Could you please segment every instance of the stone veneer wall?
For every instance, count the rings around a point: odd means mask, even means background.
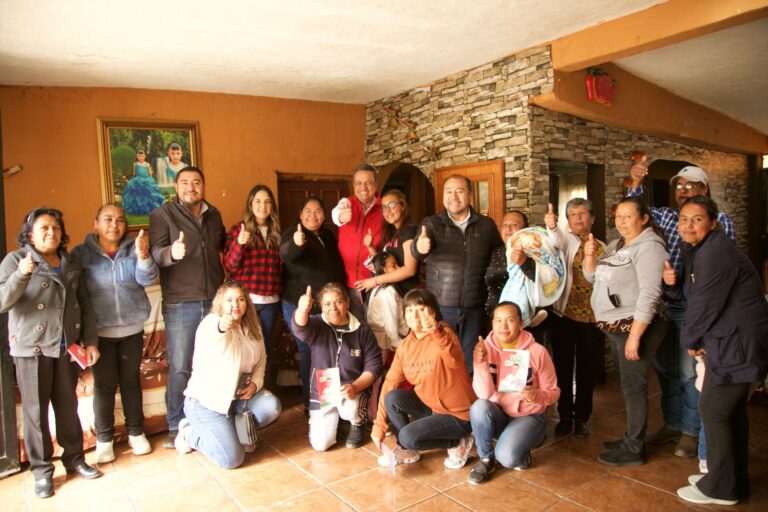
[[[416,165],[432,180],[435,168],[499,159],[505,162],[506,208],[528,211],[533,223],[541,223],[547,206],[549,190],[548,163],[550,158],[605,165],[606,174],[606,210],[620,197],[623,178],[627,176],[631,151],[642,150],[655,159],[686,160],[702,166],[710,175],[712,196],[734,220],[741,248],[746,248],[747,222],[746,202],[747,170],[746,157],[680,144],[595,123],[568,115],[528,106],[528,97],[552,91],[553,73],[549,47],[536,47],[436,81],[428,87],[414,89],[368,104],[366,110],[366,161],[380,167],[396,160]],[[390,127],[384,106],[398,111],[402,120],[412,123],[416,140],[407,139],[408,127],[401,125]],[[427,149],[437,147],[437,158],[433,159]],[[612,239],[616,233],[609,230],[608,239]]]

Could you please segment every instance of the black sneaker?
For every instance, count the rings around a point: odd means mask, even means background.
[[[468,476],[468,481],[470,484],[477,485],[487,481],[496,468],[496,460],[491,456],[490,458],[481,458],[473,467]]]
[[[602,463],[613,467],[634,466],[642,465],[645,463],[644,458],[642,453],[633,453],[628,451],[622,446],[617,449],[612,451],[606,452],[598,456],[597,460]]]
[[[652,434],[646,437],[646,443],[654,445],[663,445],[672,442],[678,442],[682,434],[681,430],[670,428],[665,425]]]
[[[178,430],[169,430],[167,435],[162,444],[163,448],[171,449],[175,449],[175,440],[178,434]]]
[[[528,453],[522,462],[518,465],[513,468],[516,471],[524,471],[529,469],[532,465],[532,457],[530,451]]]
[[[346,440],[346,447],[354,449],[355,448],[359,448],[363,443],[364,431],[364,427],[362,424],[356,425],[352,424],[350,428]]]
[[[555,428],[555,437],[563,437],[569,435],[573,432],[573,420],[569,419],[564,419],[559,422]]]
[[[574,427],[575,436],[578,438],[586,438],[589,434],[589,428],[587,422],[576,420]]]
[[[618,439],[616,440],[612,440],[606,441],[602,443],[602,448],[607,451],[612,451],[616,450],[621,447],[622,443],[622,439]]]

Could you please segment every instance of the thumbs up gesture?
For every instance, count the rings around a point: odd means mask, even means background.
[[[421,254],[429,254],[431,250],[431,240],[428,235],[426,226],[422,225],[422,230],[416,241],[416,247],[417,251]]]
[[[149,241],[147,236],[143,229],[138,232],[135,242],[135,254],[139,260],[145,260],[149,258]]]
[[[31,274],[35,268],[35,264],[32,259],[32,255],[31,251],[28,251],[25,257],[19,260],[18,270],[23,276],[27,276]]]
[[[663,282],[668,286],[675,286],[676,282],[676,271],[668,260],[665,263],[665,268],[663,272]]]
[[[364,245],[369,248],[369,249],[373,247],[373,235],[370,228],[368,228],[367,232],[363,240]]]
[[[633,189],[635,189],[641,184],[645,177],[648,173],[648,159],[646,155],[643,155],[640,159],[636,161],[630,170],[630,175],[633,182]]]
[[[351,221],[352,217],[352,211],[351,204],[348,198],[342,198],[339,202],[337,206],[338,210],[338,216],[339,224],[343,225]]]
[[[247,231],[243,222],[240,225],[240,231],[238,235],[237,241],[239,245],[244,245],[248,244],[251,238],[251,232]]]
[[[308,315],[312,309],[314,303],[312,295],[311,286],[307,286],[306,293],[300,297],[297,307],[298,310],[305,315]]]
[[[526,261],[527,257],[520,241],[519,238],[515,240],[514,245],[513,243],[514,235],[508,239],[507,244],[506,255],[508,262],[516,264],[520,266]]]
[[[551,230],[553,230],[557,227],[558,221],[558,217],[554,211],[553,203],[548,203],[548,212],[546,213],[544,218],[546,227]]]
[[[590,233],[587,240],[584,245],[584,256],[594,257],[597,251],[597,244],[592,233]]]
[[[299,247],[303,247],[306,243],[306,236],[303,231],[301,223],[298,223],[297,230],[294,234],[293,239],[295,244]]]
[[[478,342],[475,347],[473,353],[473,360],[474,364],[479,364],[485,362],[487,358],[487,349],[484,344],[482,336],[478,337]]]
[[[174,260],[178,261],[182,260],[185,256],[186,252],[186,248],[184,242],[184,233],[185,232],[181,231],[177,240],[172,243],[171,250],[171,255]]]

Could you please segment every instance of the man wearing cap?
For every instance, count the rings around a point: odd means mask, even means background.
[[[184,394],[191,372],[195,334],[199,323],[209,312],[213,298],[224,279],[224,272],[220,257],[224,244],[226,234],[219,211],[204,200],[204,176],[201,169],[189,166],[178,171],[175,183],[176,197],[150,213],[149,230],[152,257],[160,268],[160,280],[162,295],[162,312],[166,331],[168,372],[165,398],[169,433],[163,443],[164,448],[173,448],[180,422],[184,417],[183,406]]]
[[[383,220],[380,198],[377,193],[377,170],[369,164],[360,163],[353,172],[353,196],[342,198],[332,212],[332,221],[339,227],[338,236],[338,248],[344,263],[348,291],[350,295],[350,311],[355,317],[364,322],[366,317],[361,292],[355,288],[355,282],[371,277],[371,271],[364,265],[370,254],[364,239],[370,234],[371,239],[370,244],[377,248],[381,239]]]
[[[647,443],[659,445],[676,441],[675,456],[690,458],[697,454],[697,440],[701,424],[698,406],[699,393],[695,386],[696,375],[695,368],[696,362],[680,344],[679,334],[685,317],[686,305],[684,301],[666,301],[667,314],[674,327],[669,329],[666,337],[658,349],[655,360],[655,367],[659,380],[662,393],[661,402],[665,425],[646,439]],[[678,208],[660,207],[651,207],[650,210],[656,222],[665,234],[670,262],[678,275],[682,272],[681,239],[678,227],[680,205],[688,198],[700,195],[709,195],[708,177],[704,170],[696,166],[685,166],[671,180]],[[628,196],[643,195],[642,181],[648,172],[647,161],[645,156],[631,168],[632,188]],[[720,211],[717,221],[723,226],[725,234],[735,242],[736,236],[732,220]]]

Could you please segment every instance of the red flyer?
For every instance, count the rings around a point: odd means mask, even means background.
[[[340,395],[340,375],[338,367],[323,369],[316,369],[315,374],[319,401],[321,407],[325,407],[336,404]]]
[[[84,369],[88,366],[87,361],[87,353],[84,347],[78,343],[72,343],[67,350],[71,357],[71,360],[75,362],[83,369]]]

